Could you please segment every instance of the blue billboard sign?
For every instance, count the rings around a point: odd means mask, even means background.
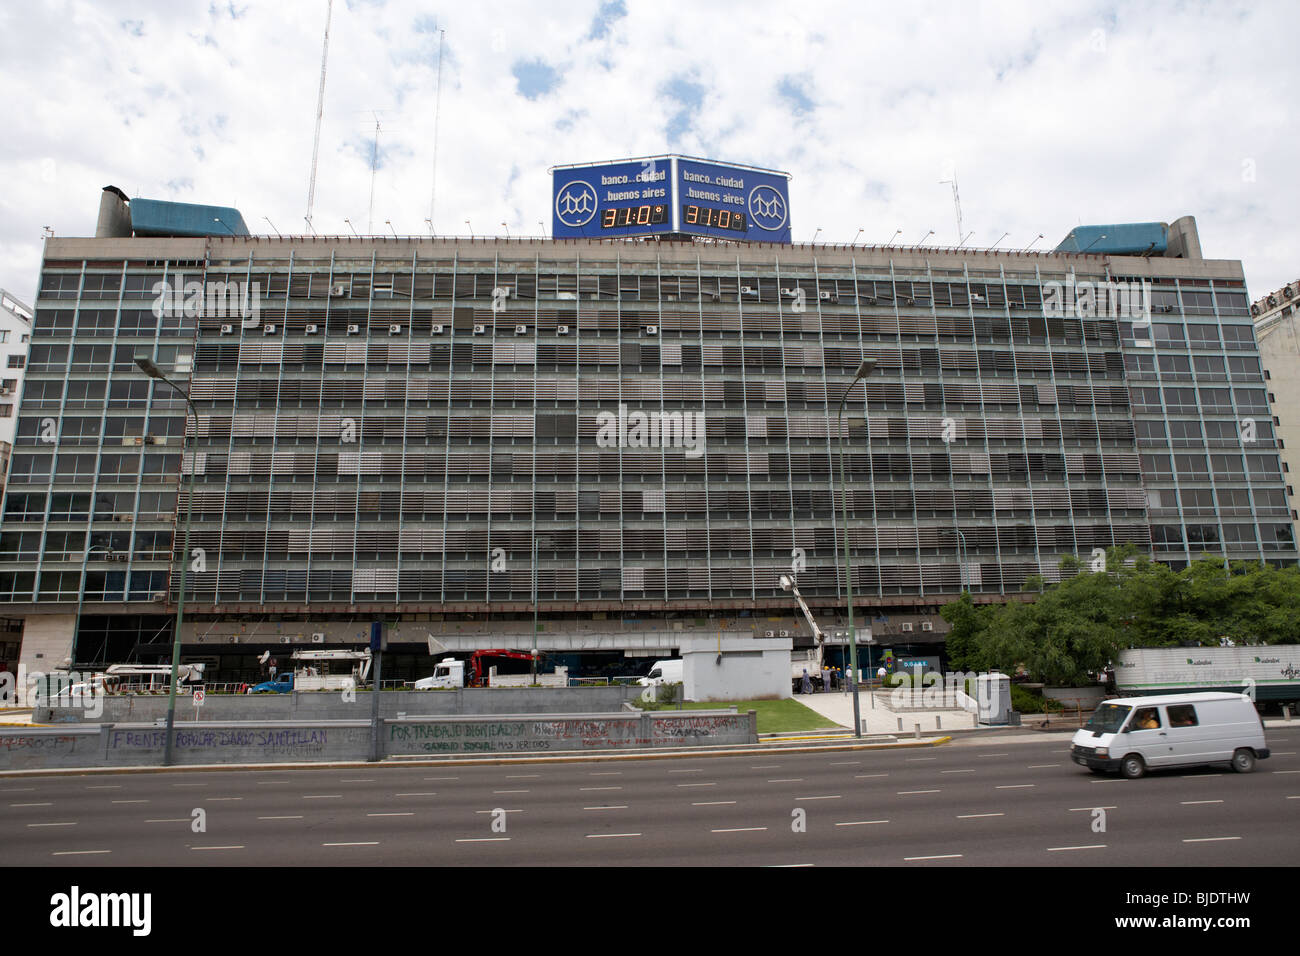
[[[787,175],[781,172],[673,156],[661,156],[610,163],[561,167],[553,170],[553,238],[615,238],[679,234],[758,242],[791,242]]]

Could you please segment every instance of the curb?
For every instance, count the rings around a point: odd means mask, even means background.
[[[543,756],[492,757],[390,758],[378,762],[360,761],[242,765],[238,764],[68,768],[0,771],[0,779],[16,777],[69,776],[134,773],[202,772],[237,770],[257,772],[276,772],[290,770],[349,769],[412,767],[443,767],[460,764],[486,765],[606,762],[712,757],[765,755],[774,753],[787,754],[900,749],[939,746],[952,740],[946,736],[898,743],[852,744],[848,743],[797,747],[770,747],[758,744],[746,749],[687,751],[607,753],[589,754],[574,751]]]

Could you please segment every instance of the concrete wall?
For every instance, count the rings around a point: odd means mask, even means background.
[[[381,729],[381,746],[384,756],[428,756],[445,754],[558,752],[751,744],[757,742],[756,714],[715,711],[489,717],[419,718],[385,720]],[[215,722],[204,721],[175,728],[173,762],[177,765],[242,764],[367,760],[370,752],[370,722],[348,721]],[[161,765],[167,731],[157,724],[125,724],[72,727],[0,729],[0,770],[149,766]]]
[[[50,672],[62,666],[64,661],[72,656],[76,614],[34,614],[26,616],[19,663],[26,666],[28,671]]]
[[[386,691],[381,694],[381,714],[386,717],[396,717],[399,713],[414,716],[577,713],[612,712],[640,696],[640,686],[599,686],[564,688],[468,688],[433,691]],[[369,692],[355,693],[353,701],[345,701],[341,692],[312,692],[260,695],[208,695],[202,708],[196,712],[189,693],[177,697],[177,724],[198,720],[221,721],[332,720],[369,719],[372,707]],[[110,696],[103,697],[103,712],[94,722],[152,722],[166,717],[167,696]],[[73,723],[89,721],[84,707],[37,707],[33,713],[33,723]]]
[[[768,639],[736,638],[724,636],[721,643],[721,658],[717,638],[689,638],[682,641],[684,699],[695,701],[717,701],[773,698],[782,699],[791,697],[791,638]]]

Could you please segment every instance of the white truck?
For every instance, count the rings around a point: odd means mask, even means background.
[[[1237,645],[1224,647],[1185,647],[1125,649],[1112,669],[1115,691],[1122,696],[1133,696],[1211,691],[1249,695],[1258,704],[1300,702],[1300,645]]]
[[[301,691],[355,689],[367,681],[372,663],[371,651],[367,648],[363,650],[296,650],[291,656],[295,663],[293,689]]]

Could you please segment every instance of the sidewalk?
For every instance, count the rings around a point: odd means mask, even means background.
[[[883,698],[890,691],[882,690],[871,691],[859,690],[859,708],[865,734],[896,734],[900,733],[898,719],[902,718],[902,732],[910,734],[918,723],[923,734],[943,733],[949,730],[972,729],[978,726],[975,717],[967,712],[956,710],[931,711],[913,710],[894,712],[887,707]],[[842,727],[853,728],[853,700],[851,695],[843,691],[795,695],[793,699]]]

